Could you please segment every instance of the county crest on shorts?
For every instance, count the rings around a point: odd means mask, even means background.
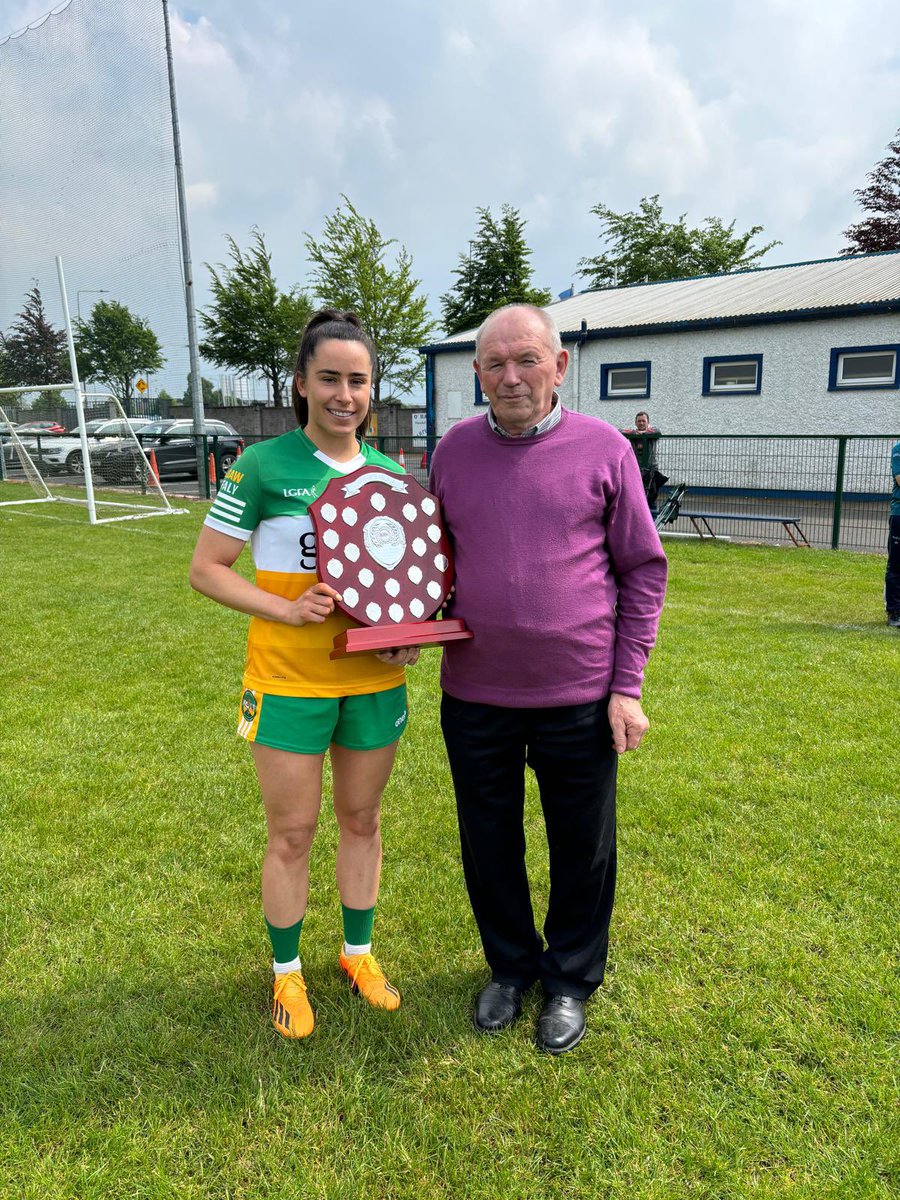
[[[473,636],[460,620],[429,621],[450,594],[453,577],[452,551],[441,517],[439,501],[411,477],[367,465],[348,475],[332,479],[318,499],[311,503],[308,510],[316,536],[318,578],[340,592],[339,608],[366,629],[351,629],[335,638],[335,657],[341,654],[444,641]]]

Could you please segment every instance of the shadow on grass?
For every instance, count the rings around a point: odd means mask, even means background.
[[[429,1057],[460,1054],[476,1036],[471,1023],[472,1000],[486,973],[448,971],[405,981],[403,1006],[396,1014],[373,1010],[352,993],[334,963],[310,960],[303,963],[317,1022],[314,1034],[300,1042],[280,1038],[270,1024],[271,976],[267,970],[251,969],[185,978],[152,971],[141,979],[95,974],[79,986],[36,993],[9,1019],[0,1056],[0,1113],[20,1124],[45,1123],[56,1115],[67,1123],[135,1106],[162,1115],[195,1104],[201,1107],[251,1103],[267,1082],[300,1083],[309,1092],[329,1091],[349,1075],[356,1080],[370,1070],[382,1087],[420,1070]]]

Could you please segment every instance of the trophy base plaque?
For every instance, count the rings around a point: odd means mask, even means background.
[[[377,627],[365,626],[348,629],[334,638],[334,649],[330,654],[331,659],[341,658],[349,654],[368,653],[399,647],[438,644],[454,640],[470,639],[474,636],[461,619],[450,618],[435,621],[409,622]]]

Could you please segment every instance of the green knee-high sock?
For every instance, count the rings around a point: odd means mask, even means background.
[[[303,922],[303,918],[288,927],[275,927],[265,918],[266,925],[272,947],[275,964],[289,964],[299,957],[299,943]]]
[[[375,906],[364,910],[349,908],[342,904],[342,912],[344,939],[346,945],[353,946],[364,946],[371,944],[374,918]]]

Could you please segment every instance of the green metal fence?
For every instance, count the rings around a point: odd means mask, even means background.
[[[882,553],[886,551],[888,507],[892,481],[890,469],[891,448],[899,437],[852,435],[833,436],[661,435],[630,435],[645,478],[654,467],[668,480],[660,489],[657,508],[676,485],[685,484],[679,515],[665,530],[677,534]]]

